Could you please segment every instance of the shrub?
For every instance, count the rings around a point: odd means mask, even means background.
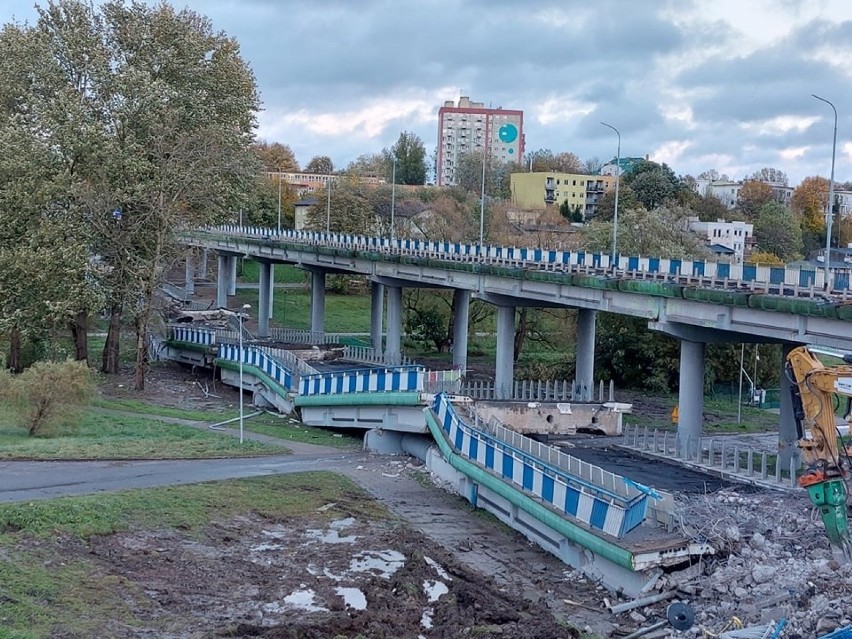
[[[90,371],[84,362],[68,360],[63,362],[38,362],[17,376],[5,375],[0,382],[0,393],[12,406],[16,413],[19,425],[27,429],[29,435],[33,436],[55,432],[72,424],[79,413],[80,409],[89,403],[94,394],[95,385]]]

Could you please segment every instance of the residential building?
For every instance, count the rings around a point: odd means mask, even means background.
[[[486,108],[484,103],[471,101],[469,97],[461,96],[457,104],[453,101],[446,101],[438,112],[438,137],[436,179],[438,186],[450,186],[456,184],[456,172],[459,156],[470,152],[488,155],[493,160],[501,162],[522,162],[524,150],[523,111],[498,108]]]
[[[265,172],[264,175],[271,181],[276,182],[279,180],[293,187],[300,198],[317,190],[324,190],[329,181],[335,182],[340,179],[341,175],[331,174],[321,174],[301,172]],[[364,184],[377,185],[385,183],[385,181],[375,176],[360,176],[355,179]]]
[[[614,158],[606,164],[602,166],[599,172],[602,175],[611,176],[622,175],[633,172],[638,165],[643,162],[648,161],[648,156],[644,157],[628,157]]]
[[[687,230],[702,236],[709,248],[718,255],[730,254],[737,263],[742,262],[745,253],[752,248],[754,241],[752,224],[739,221],[727,222],[721,218],[714,222],[702,222],[696,216],[687,219]]]
[[[560,208],[565,202],[573,210],[580,210],[586,219],[595,216],[600,199],[606,191],[614,189],[616,178],[609,175],[591,175],[551,172],[532,172],[528,173],[513,173],[509,179],[513,205],[520,209],[537,210],[552,207]]]

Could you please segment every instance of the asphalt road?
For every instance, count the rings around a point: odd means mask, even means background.
[[[343,453],[334,449],[310,454],[235,459],[136,461],[66,461],[24,462],[18,461],[0,462],[0,502],[26,501],[103,492],[113,492],[133,489],[286,473],[327,470],[341,471],[350,465],[356,466],[365,462],[367,456],[359,452]]]

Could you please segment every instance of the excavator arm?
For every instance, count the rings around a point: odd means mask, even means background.
[[[792,397],[798,432],[798,444],[801,450],[805,467],[797,482],[808,490],[812,503],[819,509],[830,541],[842,548],[847,557],[852,558],[852,539],[849,534],[846,501],[846,481],[852,472],[850,451],[841,444],[835,415],[834,398],[841,396],[847,397],[847,422],[852,391],[852,366],[846,365],[827,367],[806,347],[799,347],[790,352],[787,358],[787,370],[793,384]]]

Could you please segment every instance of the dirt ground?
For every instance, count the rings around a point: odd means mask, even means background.
[[[417,532],[394,523],[361,521],[342,513],[339,519],[271,521],[254,516],[209,524],[200,537],[173,531],[139,531],[93,538],[87,548],[57,547],[60,561],[82,551],[104,576],[119,576],[126,600],[144,628],[134,628],[105,621],[101,637],[256,637],[305,639],[366,637],[375,639],[479,637],[548,638],[579,637],[576,631],[557,622],[544,603],[530,602],[505,589],[498,589],[489,578],[469,570]]]

